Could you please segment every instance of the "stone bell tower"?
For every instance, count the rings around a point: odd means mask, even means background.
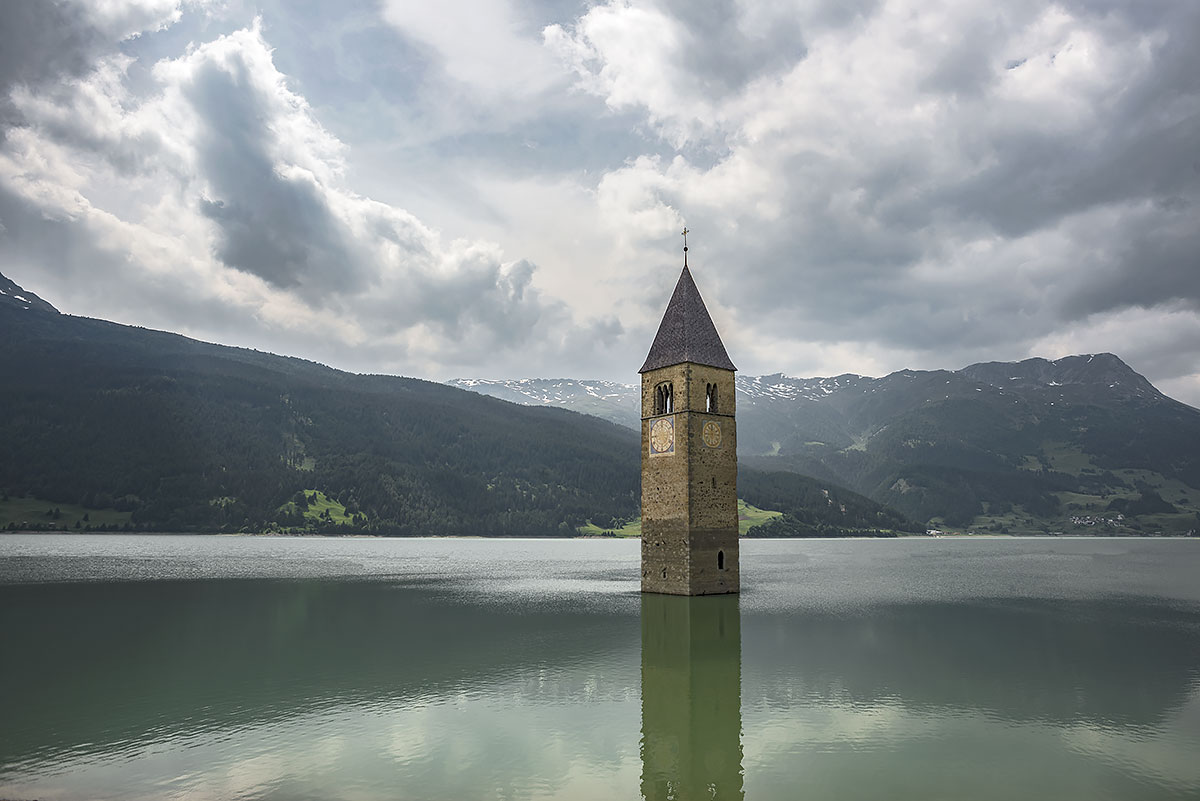
[[[642,591],[680,595],[739,593],[739,563],[734,366],[728,356],[688,268],[685,237],[685,264],[646,360],[640,371],[642,391]]]

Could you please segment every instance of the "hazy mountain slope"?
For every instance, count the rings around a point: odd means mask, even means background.
[[[634,429],[640,410],[638,385],[591,380],[559,379],[520,379],[511,381],[483,379],[455,379],[445,383],[451,386],[473,391],[519,404],[565,408],[603,418]]]
[[[918,520],[939,518],[954,526],[1018,530],[1154,530],[1181,531],[1196,528],[1200,503],[1200,411],[1166,397],[1111,353],[971,366],[958,371],[900,371],[878,379],[852,375],[807,379],[776,375],[738,377],[739,450],[743,463],[774,469],[786,468],[847,486]],[[630,386],[627,398],[605,399],[608,418],[636,425],[636,387]],[[522,384],[530,402],[545,402],[535,381]],[[564,406],[573,406],[564,379],[556,382]],[[496,383],[474,388],[494,392]]]

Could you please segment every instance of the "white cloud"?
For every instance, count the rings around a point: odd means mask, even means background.
[[[124,284],[121,292],[95,298],[87,286],[75,298],[70,285],[80,274],[67,265],[51,265],[62,283],[48,294],[63,297],[66,308],[91,295],[89,313],[129,320],[145,320],[144,304],[160,279],[169,280],[196,310],[189,330],[216,339],[229,339],[223,328],[238,317],[251,340],[285,335],[340,363],[434,373],[477,361],[481,352],[516,360],[532,350],[595,346],[557,333],[573,329],[566,306],[544,298],[532,282],[535,267],[526,260],[506,258],[494,244],[444,238],[403,210],[357,195],[343,185],[342,143],[328,133],[274,65],[271,50],[257,24],[158,63],[152,71],[160,89],[147,98],[131,98],[121,79],[129,59],[111,59],[86,77],[70,81],[53,94],[18,93],[15,98],[29,125],[14,132],[0,158],[0,182],[47,218],[71,222],[116,274],[104,277]],[[208,328],[205,316],[217,319],[221,328]]]
[[[71,59],[50,59],[8,76],[0,120],[19,119],[2,148],[4,251],[16,279],[69,309],[352,365],[429,374],[587,375],[627,379],[643,354],[678,270],[680,226],[691,227],[695,276],[739,366],[746,372],[885,372],[903,367],[944,367],[1053,350],[1115,351],[1155,381],[1186,381],[1200,371],[1200,347],[1185,332],[1200,319],[1195,138],[1200,117],[1198,7],[1114,0],[1100,8],[1080,0],[994,4],[881,0],[684,4],[675,0],[611,0],[577,8],[518,0],[427,5],[391,1],[345,17],[266,2],[257,28],[228,2],[215,23],[190,3],[143,0],[77,13],[113,41],[100,55],[89,38],[85,70]],[[331,52],[337,69],[316,69]]]
[[[100,31],[107,37],[117,40],[124,40],[145,33],[164,29],[179,20],[182,10],[182,0],[73,0],[80,12],[89,16]],[[193,0],[193,5],[201,5],[197,0]]]
[[[548,26],[543,33],[546,46],[568,65],[577,76],[580,88],[603,97],[610,107],[619,110],[640,106],[646,108],[650,119],[677,146],[687,142],[691,128],[713,124],[715,109],[703,96],[697,83],[686,71],[682,62],[686,44],[684,31],[676,20],[652,6],[639,6],[626,2],[615,2],[593,7],[568,30],[559,25]]]
[[[439,67],[451,78],[487,99],[511,99],[535,94],[558,80],[558,75],[536,36],[536,28],[511,0],[447,0],[436,4],[413,2],[406,0],[386,0],[382,5],[383,20],[432,49]]]

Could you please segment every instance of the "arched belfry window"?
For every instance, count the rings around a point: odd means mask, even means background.
[[[670,382],[665,382],[656,386],[655,392],[654,415],[668,414],[673,413],[673,384]]]
[[[717,385],[713,382],[706,385],[706,401],[705,412],[714,413],[718,412],[717,393]]]

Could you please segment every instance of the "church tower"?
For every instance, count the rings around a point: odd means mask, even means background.
[[[738,520],[734,366],[728,356],[688,268],[685,243],[685,264],[646,360],[640,371],[642,391],[642,591],[680,595],[739,593]]]

